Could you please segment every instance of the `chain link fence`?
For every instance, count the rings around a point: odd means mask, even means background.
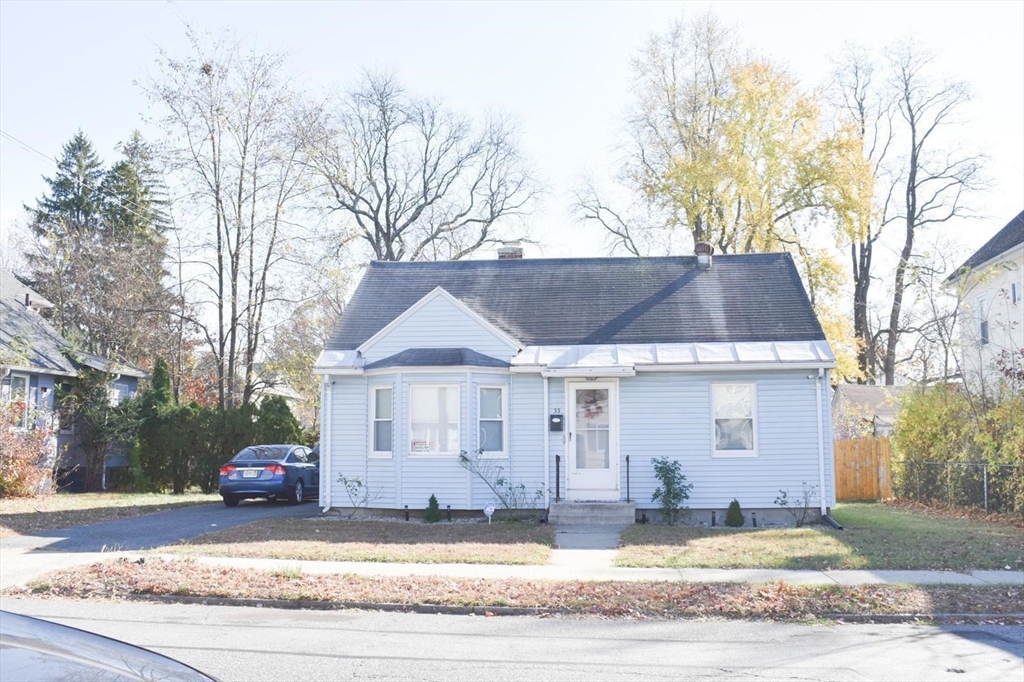
[[[980,508],[987,512],[1006,513],[1024,513],[1024,509],[1019,508],[1018,494],[1022,487],[1023,469],[1021,465],[992,465],[987,463],[914,461],[893,459],[891,464],[894,497],[915,500],[923,503]]]

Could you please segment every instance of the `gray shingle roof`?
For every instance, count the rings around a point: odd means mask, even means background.
[[[22,284],[8,272],[0,269],[0,363],[10,365],[35,369],[41,372],[68,375],[73,375],[77,373],[73,364],[64,353],[70,345],[51,325],[36,312],[24,304],[26,294],[36,303],[48,303],[34,291]]]
[[[415,348],[402,351],[398,353],[366,365],[365,370],[393,367],[467,366],[508,368],[510,363],[488,356],[467,348]]]
[[[973,254],[953,273],[948,276],[947,281],[955,280],[963,271],[972,269],[994,258],[1016,246],[1024,243],[1024,211],[1022,211]]]
[[[353,350],[439,285],[478,314],[525,345],[795,341],[825,339],[790,255],[786,254],[716,255],[711,270],[699,270],[694,257],[551,259],[425,262],[371,262],[325,349],[330,350]]]

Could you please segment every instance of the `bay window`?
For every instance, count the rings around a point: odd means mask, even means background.
[[[460,391],[458,385],[420,385],[412,384],[410,388],[410,433],[409,454],[414,455],[448,455],[457,456],[460,452]]]

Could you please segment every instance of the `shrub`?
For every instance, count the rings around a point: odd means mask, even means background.
[[[301,443],[303,436],[302,427],[292,413],[284,397],[280,396],[270,396],[263,400],[259,408],[257,417],[258,441],[265,444],[282,444]]]
[[[461,466],[481,480],[494,494],[503,509],[510,510],[536,509],[544,497],[544,491],[540,489],[533,491],[528,491],[524,483],[514,483],[509,476],[504,473],[504,467],[499,464],[497,460],[481,457],[483,450],[478,450],[475,457],[469,457],[465,451],[460,452],[459,462]]]
[[[428,523],[435,523],[441,521],[442,516],[436,496],[432,494],[429,499],[424,515],[424,521]]]
[[[662,516],[669,525],[675,525],[681,514],[686,513],[685,502],[689,497],[689,491],[693,488],[692,484],[685,483],[686,477],[681,470],[681,465],[678,460],[671,460],[666,457],[652,459],[655,475],[662,484],[653,492],[652,501],[659,503]]]
[[[730,504],[728,508],[725,521],[725,525],[729,527],[742,527],[745,523],[745,517],[742,512],[738,500],[734,499]]]
[[[47,428],[35,428],[25,431],[10,428],[7,424],[14,423],[14,414],[18,406],[13,404],[7,407],[6,412],[0,419],[0,488],[0,497],[24,497],[38,494],[49,472],[46,461],[50,443],[51,430]]]
[[[774,500],[775,504],[786,510],[794,517],[795,525],[798,528],[802,527],[810,514],[810,500],[817,490],[818,486],[814,485],[808,486],[807,482],[802,482],[802,498],[797,498],[790,500],[788,496],[788,490],[780,490],[780,495]]]

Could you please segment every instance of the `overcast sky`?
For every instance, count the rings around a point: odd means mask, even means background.
[[[117,144],[135,128],[154,136],[142,119],[148,107],[135,82],[148,77],[159,45],[173,54],[185,52],[183,23],[214,32],[229,26],[256,45],[290,53],[296,84],[314,90],[349,86],[364,67],[394,69],[410,91],[445,98],[453,107],[475,114],[498,109],[520,121],[524,149],[548,189],[546,200],[531,220],[548,256],[605,254],[600,232],[572,221],[569,192],[582,174],[613,175],[624,110],[629,102],[629,62],[650,32],[661,32],[674,17],[712,7],[722,20],[737,25],[745,45],[788,66],[808,86],[819,84],[829,71],[828,57],[847,39],[876,48],[911,34],[939,53],[942,71],[970,83],[974,96],[960,142],[987,152],[992,189],[974,202],[985,219],[948,226],[966,250],[976,248],[1024,207],[1024,2],[915,2],[511,3],[365,3],[18,2],[0,1],[0,129],[43,154],[0,137],[0,226],[6,231],[46,189],[41,176],[54,174],[53,158],[78,128],[86,132],[105,161],[114,158]]]

